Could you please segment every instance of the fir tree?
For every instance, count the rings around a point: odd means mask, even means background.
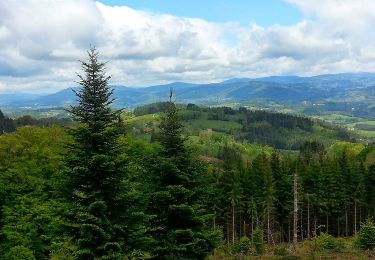
[[[157,242],[154,249],[155,258],[160,259],[203,259],[212,252],[220,238],[218,236],[218,232],[211,230],[207,227],[207,216],[202,209],[201,195],[197,191],[203,191],[199,187],[201,183],[201,176],[206,170],[201,163],[194,159],[191,152],[187,149],[184,143],[185,139],[181,136],[182,128],[182,124],[179,117],[177,108],[171,101],[160,126],[161,132],[159,139],[161,144],[161,157],[155,173],[157,175],[155,191],[152,197],[150,208],[151,212],[156,216],[154,220],[155,231],[154,236]]]
[[[80,123],[79,127],[72,129],[71,134],[74,141],[68,148],[65,176],[66,180],[64,193],[69,210],[65,216],[65,230],[76,249],[74,254],[80,259],[121,259],[132,251],[142,246],[142,225],[138,225],[143,218],[143,214],[137,212],[136,200],[133,194],[130,199],[127,192],[129,187],[125,179],[126,165],[119,155],[121,148],[118,141],[123,132],[122,124],[119,116],[121,111],[113,111],[110,106],[113,102],[112,91],[108,85],[109,78],[105,73],[105,64],[98,61],[98,52],[93,48],[88,52],[89,60],[81,62],[84,75],[78,75],[81,89],[75,93],[78,98],[78,104],[68,109],[74,119]]]

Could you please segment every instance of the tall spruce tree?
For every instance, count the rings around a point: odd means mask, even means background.
[[[154,257],[157,259],[203,259],[212,252],[220,239],[219,232],[209,229],[207,216],[203,209],[200,192],[202,192],[201,185],[202,175],[206,173],[205,167],[196,159],[185,145],[185,140],[181,135],[183,125],[180,120],[177,108],[173,102],[170,102],[165,115],[160,125],[160,138],[161,148],[160,161],[156,167],[155,189],[150,202],[150,208],[151,212],[155,217],[153,222],[155,229],[154,236],[156,240],[156,244],[154,248]]]
[[[88,60],[80,62],[84,74],[79,76],[80,91],[74,92],[78,98],[78,104],[68,109],[74,119],[80,123],[79,127],[72,129],[71,134],[73,142],[68,148],[68,153],[66,161],[66,166],[64,192],[68,210],[65,216],[65,233],[73,245],[75,256],[79,259],[121,259],[143,245],[143,228],[140,224],[143,214],[138,212],[134,193],[130,199],[127,192],[129,188],[125,178],[126,167],[125,162],[120,155],[121,149],[118,139],[123,133],[123,127],[119,116],[121,112],[112,110],[110,106],[113,102],[112,92],[108,85],[110,77],[105,75],[105,63],[98,62],[98,53],[94,47],[88,51]]]

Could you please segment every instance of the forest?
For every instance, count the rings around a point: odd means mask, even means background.
[[[0,114],[0,259],[252,259],[256,257],[268,259],[320,259],[317,257],[338,256],[342,259],[372,259],[375,255],[375,145],[360,142],[343,128],[321,121],[294,115],[252,110],[242,107],[238,110],[227,107],[203,107],[192,104],[183,105],[175,104],[172,89],[168,101],[139,107],[131,113],[111,106],[116,98],[108,84],[110,78],[106,73],[105,63],[100,62],[98,52],[93,48],[88,53],[88,60],[82,62],[82,71],[78,80],[80,88],[75,91],[78,103],[67,108],[70,118],[35,118],[28,116],[12,119]]]

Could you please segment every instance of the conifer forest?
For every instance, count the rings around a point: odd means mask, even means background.
[[[36,117],[32,115],[9,116],[0,111],[0,260],[62,259],[239,259],[375,259],[375,145],[364,141],[342,126],[320,119],[295,114],[253,109],[242,106],[233,108],[225,105],[208,106],[180,102],[172,87],[164,93],[163,102],[145,103],[132,110],[116,104],[117,96],[110,84],[112,72],[108,70],[98,51],[93,46],[87,53],[77,77],[78,88],[72,89],[76,102],[64,107],[64,117]]]

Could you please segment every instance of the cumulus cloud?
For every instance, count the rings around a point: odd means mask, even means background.
[[[85,51],[91,44],[97,46],[105,60],[109,60],[108,69],[113,78],[113,84],[136,85],[142,86],[174,81],[205,82],[217,81],[233,77],[251,77],[288,74],[307,75],[352,71],[375,71],[375,34],[371,32],[375,24],[375,2],[371,0],[285,0],[298,8],[304,13],[304,19],[297,24],[286,26],[276,24],[265,28],[255,24],[244,27],[234,23],[212,23],[202,19],[179,17],[136,10],[123,6],[109,6],[90,0],[10,0],[0,2],[0,91],[52,91],[72,85],[79,67],[77,60],[85,58]]]

